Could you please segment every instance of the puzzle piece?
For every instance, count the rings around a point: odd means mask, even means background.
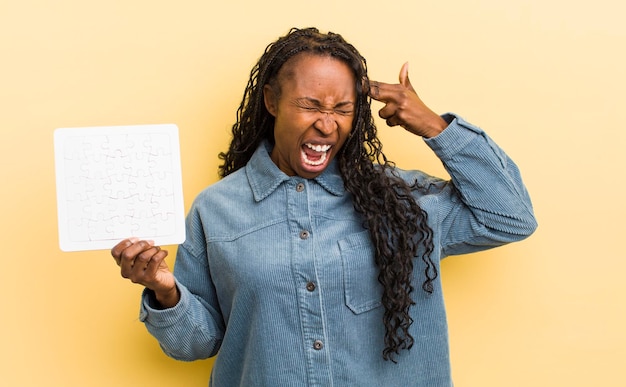
[[[154,195],[151,199],[152,205],[153,203],[152,213],[154,217],[158,217],[163,220],[169,219],[168,215],[174,214],[175,212],[174,208],[175,208],[174,198],[173,195],[169,195],[161,196]]]
[[[109,158],[124,157],[128,156],[133,150],[135,146],[135,143],[131,137],[126,134],[111,134],[106,136],[106,140],[103,140],[100,145],[102,150],[102,154]]]
[[[109,180],[102,185],[103,189],[107,192],[110,199],[128,199],[132,197],[134,192],[143,190],[150,189],[150,185],[145,185],[141,187],[137,191],[137,183],[129,179],[131,175],[120,174],[116,174],[107,179]]]
[[[127,237],[130,235],[139,235],[138,233],[140,228],[136,221],[133,217],[129,216],[115,216],[108,221],[106,225],[106,230],[111,235],[113,239],[122,239]]]
[[[150,136],[149,146],[151,155],[171,155],[172,151],[171,142],[166,134],[153,133]]]
[[[175,214],[169,212],[163,221],[154,223],[153,228],[154,228],[153,232],[156,237],[170,235],[175,233]]]
[[[90,135],[86,135],[82,137],[82,153],[85,158],[92,161],[96,163],[100,162],[106,155],[103,151],[103,145],[107,140],[107,136],[103,134],[94,134]],[[71,144],[66,144],[66,150],[68,147]]]

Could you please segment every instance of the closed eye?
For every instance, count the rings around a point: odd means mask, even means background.
[[[349,116],[347,115],[352,115],[354,113],[353,110],[336,109],[335,111],[337,114],[344,115]]]
[[[294,101],[294,105],[299,109],[306,112],[316,112],[333,114],[337,114],[343,116],[350,116],[354,114],[353,105],[355,105],[351,102],[342,102],[338,104],[333,108],[326,108],[322,107],[319,101],[308,98],[302,98]]]

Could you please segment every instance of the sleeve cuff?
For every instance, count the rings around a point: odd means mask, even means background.
[[[177,304],[172,308],[160,309],[156,307],[157,303],[154,293],[152,290],[146,288],[142,293],[139,320],[150,325],[162,327],[174,325],[182,318],[189,305],[189,292],[177,280],[176,284],[179,289],[181,298]]]
[[[453,113],[447,113],[441,116],[450,125],[441,133],[434,137],[428,138],[424,138],[425,143],[431,148],[440,159],[444,160],[449,159],[470,143],[478,135],[483,135],[484,133],[481,129],[465,121],[465,120]]]

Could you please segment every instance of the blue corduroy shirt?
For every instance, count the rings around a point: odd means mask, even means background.
[[[447,387],[452,386],[449,357],[448,330],[440,277],[435,281],[432,295],[421,290],[425,267],[421,260],[415,259],[411,334],[416,342],[411,349],[401,351],[394,362],[383,360],[384,338],[382,292],[370,238],[334,163],[318,177],[310,180],[284,175],[270,159],[270,145],[262,144],[246,166],[204,190],[194,202],[187,218],[187,239],[178,249],[174,271],[181,296],[180,302],[173,308],[162,310],[155,308],[150,290],[144,293],[140,317],[168,355],[181,361],[217,356],[209,384],[214,387],[245,386],[289,387],[294,386],[400,386]],[[452,179],[448,181],[433,177],[419,171],[396,170],[409,184],[417,183],[415,198],[428,215],[428,222],[434,233],[433,259],[439,272],[439,261],[446,256],[473,252],[520,240],[531,234],[536,227],[531,202],[516,166],[502,150],[480,129],[453,115],[445,115],[450,125],[442,134],[425,141],[441,160]]]

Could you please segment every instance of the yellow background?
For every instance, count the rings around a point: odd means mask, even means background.
[[[372,78],[394,83],[402,63],[409,60],[411,81],[424,100],[437,112],[454,111],[484,128],[519,163],[533,199],[541,228],[529,240],[489,252],[447,259],[443,266],[455,384],[460,387],[595,386],[626,386],[626,264],[623,238],[626,196],[623,116],[626,60],[625,4],[616,0],[585,2],[554,0],[415,1],[323,0],[307,2],[289,0],[239,1],[55,0],[1,1],[0,6],[0,108],[1,206],[0,343],[0,385],[11,386],[204,386],[208,382],[211,360],[183,364],[165,357],[137,319],[140,288],[122,279],[108,252],[63,253],[58,249],[52,133],[58,127],[161,123],[176,123],[180,130],[186,208],[199,191],[217,179],[218,151],[224,150],[249,71],[267,44],[293,26],[314,26],[341,33],[367,57]],[[401,166],[442,174],[441,166],[419,140],[396,128],[382,130],[386,153]]]

